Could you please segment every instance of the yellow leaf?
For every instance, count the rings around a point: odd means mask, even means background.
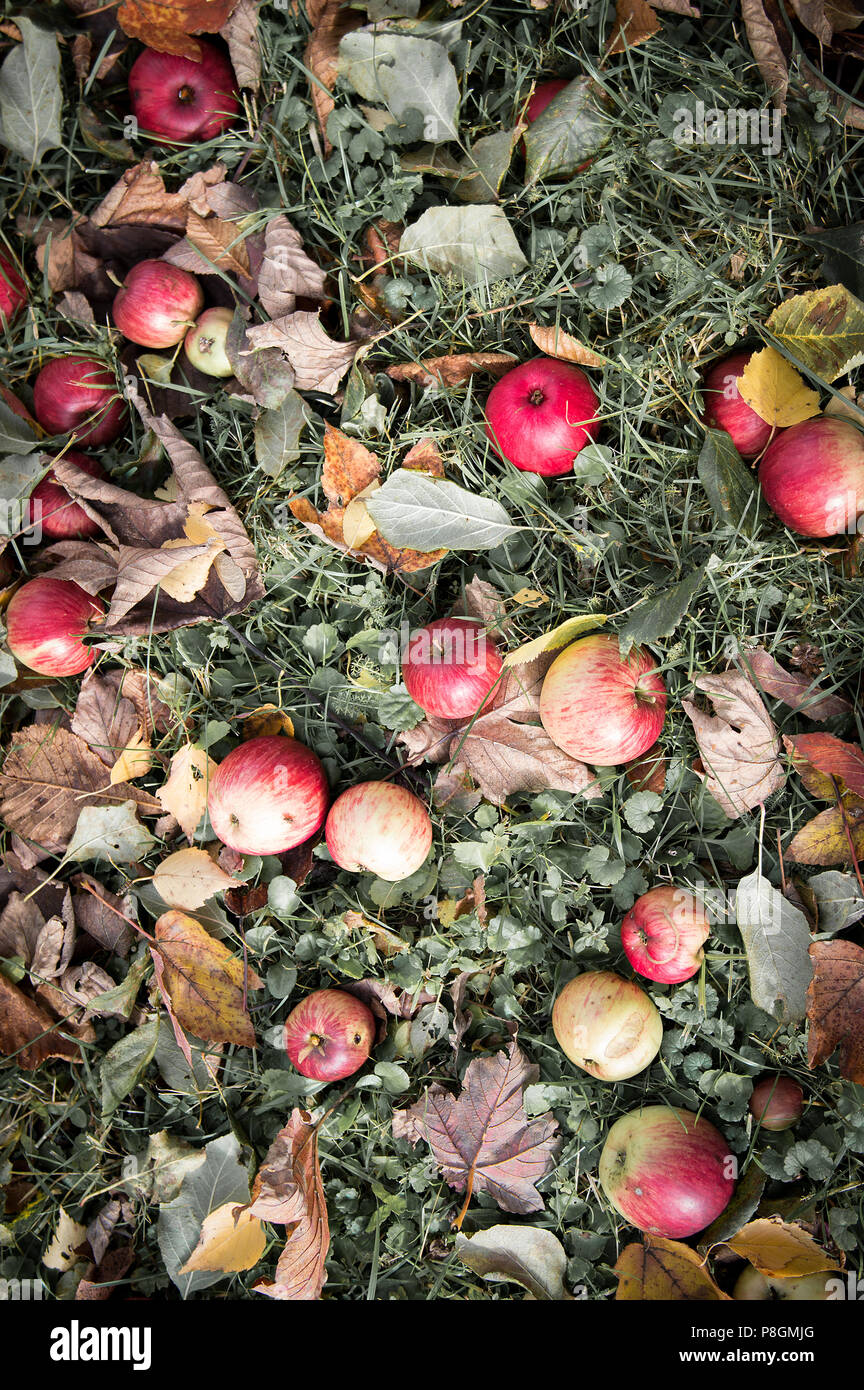
[[[178,602],[189,603],[204,586],[215,558],[225,548],[223,540],[217,543],[209,542],[207,547],[181,561],[161,577],[159,582],[162,591]],[[189,542],[184,538],[163,542],[162,550],[168,550],[189,546]]]
[[[156,868],[152,881],[161,898],[168,906],[192,910],[201,907],[211,896],[228,888],[240,886],[240,881],[226,873],[203,849],[193,847],[180,850],[166,857]]]
[[[279,735],[294,736],[294,726],[289,714],[269,703],[254,710],[242,719],[242,739],[246,741],[255,737]]]
[[[258,1263],[266,1246],[266,1238],[262,1222],[247,1209],[231,1201],[209,1213],[203,1223],[197,1246],[179,1272],[185,1274],[197,1271],[215,1271],[226,1272],[249,1270]]]
[[[153,758],[148,735],[139,727],[129,742],[119,755],[111,770],[110,781],[112,785],[145,775],[153,764]]]
[[[246,1008],[248,992],[263,988],[262,982],[254,970],[232,954],[224,944],[211,937],[197,921],[180,911],[172,910],[162,915],[155,924],[156,945],[151,947],[154,963],[158,963],[157,978],[170,999],[172,1009],[183,1029],[206,1042],[229,1042],[251,1047],[256,1046],[254,1029]]]
[[[366,543],[376,530],[376,526],[370,515],[363,499],[358,496],[351,500],[346,507],[343,516],[343,539],[349,549],[354,549]]]
[[[742,399],[767,423],[778,428],[784,428],[802,422],[819,414],[819,394],[807,386],[800,374],[781,354],[769,346],[752,355],[738,381],[738,392]]]
[[[839,1263],[821,1249],[810,1234],[797,1225],[784,1222],[777,1216],[752,1220],[724,1243],[737,1254],[746,1259],[767,1277],[799,1277],[827,1270],[840,1269]]]
[[[187,745],[179,750],[171,759],[170,776],[156,795],[166,813],[174,815],[187,838],[191,839],[205,812],[207,800],[208,785],[218,766],[202,749]]]
[[[535,659],[545,652],[563,647],[582,634],[604,624],[607,620],[606,615],[596,614],[583,614],[569,618],[547,633],[527,643],[506,655],[503,662],[505,668],[522,665]]]
[[[541,606],[549,602],[549,599],[539,591],[529,588],[523,588],[516,592],[512,597],[512,602],[519,605],[532,608]]]
[[[84,1243],[87,1237],[86,1227],[75,1221],[60,1206],[56,1226],[51,1240],[42,1259],[42,1264],[50,1270],[66,1271],[74,1265],[78,1257],[75,1253],[76,1248]]]
[[[620,1282],[616,1294],[616,1301],[729,1301],[729,1297],[716,1286],[699,1255],[689,1247],[679,1242],[645,1234],[643,1244],[633,1243],[625,1247],[614,1268]]]
[[[185,535],[192,544],[206,544],[214,539],[223,549],[225,544],[224,540],[219,534],[205,519],[206,512],[212,510],[210,504],[191,504],[184,526]],[[176,542],[167,542],[168,545],[185,543],[181,540]]]

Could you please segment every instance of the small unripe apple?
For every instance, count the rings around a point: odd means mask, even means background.
[[[638,985],[611,972],[591,971],[577,976],[566,984],[556,998],[552,1016],[553,1031],[562,1050],[569,1059],[591,1075],[603,1080],[618,1081],[634,1076],[645,1069],[656,1057],[662,1041],[662,1020],[654,1003]]]
[[[57,480],[52,468],[37,485],[30,496],[30,524],[41,525],[43,537],[51,540],[80,539],[99,534],[100,527],[69,494]],[[97,459],[79,451],[67,450],[63,457],[91,476],[97,478],[105,478],[106,474]]]
[[[174,346],[185,336],[190,324],[200,312],[204,301],[203,292],[196,278],[189,272],[164,261],[150,259],[139,262],[131,269],[113,301],[112,314],[116,326],[131,342],[154,350]]]
[[[823,415],[786,428],[767,448],[759,468],[759,480],[764,498],[770,508],[790,530],[807,537],[824,538],[845,532],[855,535],[858,520],[864,513],[864,435],[849,420]]]
[[[624,918],[621,930],[622,945],[630,963],[637,972],[654,981],[670,984],[680,983],[692,977],[699,970],[704,956],[703,945],[711,930],[704,906],[693,894],[671,885],[658,885],[640,896]]]
[[[394,882],[407,878],[422,866],[428,855],[433,839],[432,824],[423,802],[406,788],[384,781],[371,781],[355,785],[336,798],[327,817],[325,831],[327,847],[333,859],[341,868],[354,872],[369,871],[385,881]]]
[[[617,638],[601,634],[581,638],[566,648],[549,667],[540,694],[540,719],[553,743],[572,757],[597,766],[617,765],[637,758],[655,743],[663,727],[667,700],[666,689],[652,656],[645,648],[635,648],[622,660]]]
[[[216,46],[198,39],[201,55],[200,61],[147,48],[136,59],[129,73],[129,91],[132,110],[143,132],[160,138],[167,143],[202,143],[219,135],[232,124],[240,109],[236,93],[237,82],[231,63]]]
[[[44,675],[63,677],[78,674],[91,666],[95,658],[95,650],[82,642],[91,622],[105,614],[103,605],[73,582],[41,576],[24,583],[13,595],[6,610],[7,644],[14,657],[31,670]]]
[[[814,1274],[797,1277],[767,1277],[749,1263],[739,1276],[733,1289],[732,1298],[738,1301],[827,1301],[831,1294],[831,1281],[837,1278],[837,1271],[824,1270]]]
[[[599,1160],[599,1180],[608,1200],[628,1222],[643,1231],[673,1239],[685,1239],[709,1226],[727,1206],[735,1188],[731,1174],[736,1168],[725,1139],[708,1120],[681,1109],[664,1106],[649,1106],[623,1116],[611,1127]]]
[[[761,453],[775,432],[774,428],[760,417],[739,395],[738,382],[753,354],[748,351],[737,351],[710,368],[705,377],[703,392],[704,406],[703,421],[706,425],[726,432],[743,458],[750,459]]]
[[[219,765],[210,782],[208,792],[208,814],[215,834],[222,843],[243,854],[266,855],[279,854],[309,839],[323,824],[329,800],[329,788],[322,765],[315,753],[297,740],[281,735],[266,735],[251,739],[232,750]]]
[[[36,377],[33,390],[35,418],[46,432],[53,435],[74,431],[77,442],[93,447],[110,443],[122,432],[128,417],[127,405],[119,396],[114,376],[99,359],[89,355],[73,353],[49,360]]]
[[[579,367],[547,357],[538,357],[511,369],[495,384],[486,401],[486,433],[497,453],[517,468],[544,476],[560,476],[573,470],[575,457],[599,432],[598,399],[589,379]]]
[[[185,353],[192,366],[203,373],[218,378],[226,378],[232,375],[234,370],[225,350],[226,339],[235,311],[226,307],[213,307],[204,311],[186,335],[184,346]]]
[[[8,327],[27,303],[27,286],[11,259],[0,253],[0,327]]]
[[[478,713],[499,680],[503,668],[500,651],[479,622],[455,617],[436,620],[411,634],[402,659],[403,680],[412,699],[429,715],[447,719],[466,719]]]
[[[800,1085],[789,1076],[780,1075],[763,1078],[755,1085],[749,1101],[749,1109],[755,1120],[764,1129],[771,1131],[782,1131],[791,1127],[800,1119],[804,1105],[804,1094]]]
[[[285,1047],[292,1064],[306,1077],[319,1081],[331,1082],[352,1075],[366,1062],[375,1039],[376,1025],[372,1012],[361,1000],[346,992],[333,989],[321,989],[310,994],[290,1013],[285,1023]]]

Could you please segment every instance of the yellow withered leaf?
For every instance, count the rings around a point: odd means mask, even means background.
[[[153,756],[148,735],[140,726],[119,755],[111,770],[109,782],[113,785],[145,775],[152,768]]]
[[[769,346],[753,354],[738,381],[738,392],[742,399],[767,423],[778,428],[784,428],[802,422],[819,414],[819,394],[808,387],[800,374],[779,352]]]
[[[545,652],[555,650],[568,644],[584,633],[604,624],[608,620],[605,614],[582,614],[569,618],[548,632],[507,654],[502,662],[505,668],[522,665],[534,660]]]
[[[251,1269],[258,1263],[266,1247],[266,1236],[261,1221],[250,1213],[249,1209],[234,1202],[229,1202],[213,1210],[204,1220],[196,1247],[179,1272],[185,1274],[201,1271],[233,1272]]]
[[[799,1277],[827,1270],[835,1270],[841,1267],[836,1260],[819,1247],[813,1237],[799,1225],[784,1222],[779,1216],[752,1220],[724,1242],[728,1247],[747,1260],[767,1277]]]
[[[182,908],[192,911],[202,906],[211,896],[228,888],[240,886],[241,881],[229,875],[201,848],[189,847],[168,855],[155,869],[152,881],[162,900],[171,907]]]
[[[179,750],[171,759],[170,772],[168,779],[156,794],[165,812],[174,815],[187,838],[191,839],[206,810],[208,786],[217,768],[216,762],[203,750],[192,745],[187,745]]]
[[[251,1047],[256,1045],[253,1025],[246,1008],[247,992],[264,987],[257,974],[240,959],[234,956],[222,942],[212,938],[197,921],[181,911],[171,910],[162,915],[155,924],[156,945],[150,949],[161,961],[162,983],[170,999],[173,1012],[184,1030],[208,1042],[228,1042]]]
[[[625,1247],[614,1268],[619,1280],[616,1301],[729,1301],[728,1296],[717,1287],[698,1253],[680,1242],[645,1234],[643,1244],[633,1243]]]

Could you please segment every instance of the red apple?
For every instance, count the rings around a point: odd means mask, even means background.
[[[226,307],[214,307],[205,311],[186,335],[184,346],[185,353],[192,366],[203,373],[218,378],[226,378],[233,375],[233,367],[226,354],[225,346],[228,332],[234,316],[234,310]]]
[[[775,432],[773,427],[759,416],[740,396],[737,383],[752,355],[750,351],[737,351],[710,368],[705,377],[703,395],[705,405],[703,421],[706,425],[727,432],[742,457],[749,459],[761,453]]]
[[[599,1159],[599,1180],[610,1203],[629,1223],[646,1232],[673,1239],[683,1239],[703,1230],[723,1212],[734,1191],[734,1162],[725,1139],[709,1121],[681,1109],[664,1106],[653,1106],[630,1112],[612,1126]]]
[[[12,260],[4,255],[0,255],[0,325],[7,328],[27,303],[27,286]]]
[[[591,971],[579,975],[566,984],[556,998],[552,1016],[553,1030],[559,1045],[570,1060],[594,1077],[609,1081],[619,1081],[633,1076],[644,1070],[656,1057],[662,1041],[662,1021],[654,1003],[638,985],[611,972]]]
[[[187,271],[163,261],[150,259],[139,262],[131,269],[113,301],[112,314],[117,328],[133,343],[153,349],[175,346],[186,334],[190,325],[200,312],[204,302],[203,292],[196,278]]]
[[[662,983],[677,984],[691,978],[700,968],[704,956],[703,945],[710,932],[708,916],[702,903],[689,892],[671,885],[658,885],[640,896],[624,918],[621,929],[622,945],[632,967],[646,978]]]
[[[844,532],[855,534],[857,521],[864,511],[864,436],[850,421],[823,415],[790,427],[768,446],[760,465],[759,479],[763,495],[769,507],[789,529],[807,537],[828,537]]]
[[[510,370],[495,384],[486,401],[486,433],[499,455],[519,469],[547,476],[562,476],[573,469],[575,457],[599,432],[597,413],[599,402],[591,382],[579,367],[547,357],[537,357]]]
[[[799,1120],[803,1111],[804,1095],[802,1088],[790,1076],[780,1075],[763,1078],[755,1086],[749,1101],[750,1112],[761,1127],[769,1131],[781,1131],[789,1128]]]
[[[217,837],[229,847],[245,854],[266,855],[279,854],[305,841],[319,829],[325,818],[329,797],[328,783],[321,763],[315,753],[295,739],[280,735],[267,735],[251,739],[233,750],[220,764],[209,783],[208,809],[211,825]]]
[[[384,781],[370,781],[355,785],[344,792],[334,801],[326,820],[325,832],[327,847],[334,861],[342,868],[353,872],[368,871],[389,882],[396,882],[409,877],[425,862],[432,844],[432,824],[423,802],[408,789]]]
[[[219,135],[232,124],[240,109],[236,93],[237,82],[231,63],[217,47],[199,39],[201,61],[146,49],[137,58],[129,73],[129,91],[132,110],[142,130],[169,143],[202,143]]]
[[[540,696],[540,720],[553,742],[570,756],[595,765],[618,765],[638,757],[655,743],[663,727],[667,699],[665,686],[652,657],[644,648],[634,648],[625,660],[620,657],[618,639],[607,635],[594,635],[580,639],[566,648],[552,664],[545,677]]]
[[[122,432],[128,416],[127,406],[119,396],[115,377],[98,358],[82,354],[70,354],[49,361],[40,371],[34,384],[34,413],[39,424],[51,435],[74,431],[77,442],[94,446],[110,443]]]
[[[732,1292],[733,1299],[737,1301],[826,1301],[832,1297],[832,1286],[839,1276],[836,1270],[824,1270],[814,1274],[795,1277],[767,1277],[748,1263],[738,1278]]]
[[[321,989],[311,993],[290,1013],[285,1023],[285,1048],[293,1065],[306,1077],[319,1081],[330,1082],[348,1077],[358,1070],[368,1058],[376,1033],[375,1019],[369,1008],[359,999],[346,992],[333,989]]]
[[[429,715],[447,719],[466,719],[476,714],[499,680],[502,670],[502,659],[497,647],[479,622],[456,617],[437,619],[412,634],[402,657],[402,676],[411,698]]]
[[[56,479],[52,469],[45,476],[36,486],[30,496],[30,516],[32,524],[40,525],[44,537],[50,540],[61,540],[87,537],[99,534],[100,530],[98,525],[69,494]],[[82,452],[69,450],[62,456],[91,476],[104,479],[106,475],[99,461]]]
[[[103,605],[73,582],[40,576],[25,583],[15,592],[6,610],[7,644],[14,657],[31,670],[41,674],[58,677],[78,674],[91,666],[95,658],[95,650],[82,642],[90,623],[105,614]]]

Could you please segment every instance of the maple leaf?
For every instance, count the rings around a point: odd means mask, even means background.
[[[529,1122],[523,1106],[524,1086],[539,1079],[539,1068],[529,1062],[514,1041],[506,1051],[472,1061],[466,1071],[460,1096],[456,1097],[435,1083],[412,1108],[393,1113],[393,1136],[415,1144],[422,1138],[428,1143],[448,1185],[466,1195],[462,1211],[463,1216],[473,1192],[487,1191],[503,1210],[523,1214],[543,1209],[544,1202],[535,1185],[550,1171],[561,1142],[555,1135],[557,1123],[549,1112]]]
[[[740,672],[729,671],[717,676],[702,675],[695,679],[696,688],[708,696],[716,712],[713,717],[704,713],[692,700],[682,700],[682,706],[693,724],[703,765],[697,772],[726,815],[733,819],[764,801],[785,784],[786,777],[779,759],[780,744],[775,727],[758,693]]]
[[[328,1216],[317,1150],[318,1131],[307,1112],[298,1108],[293,1111],[288,1122],[272,1143],[255,1179],[249,1213],[264,1221],[289,1227],[286,1244],[277,1264],[275,1281],[263,1280],[253,1286],[255,1291],[281,1301],[308,1301],[318,1299],[326,1279],[325,1262],[330,1240]]]
[[[808,1042],[808,1065],[811,1069],[827,1061],[834,1051],[838,1049],[838,1063],[841,1074],[859,1085],[864,1085],[864,949],[849,940],[813,941],[809,950],[815,972],[808,991],[808,1016],[810,1023]]]

